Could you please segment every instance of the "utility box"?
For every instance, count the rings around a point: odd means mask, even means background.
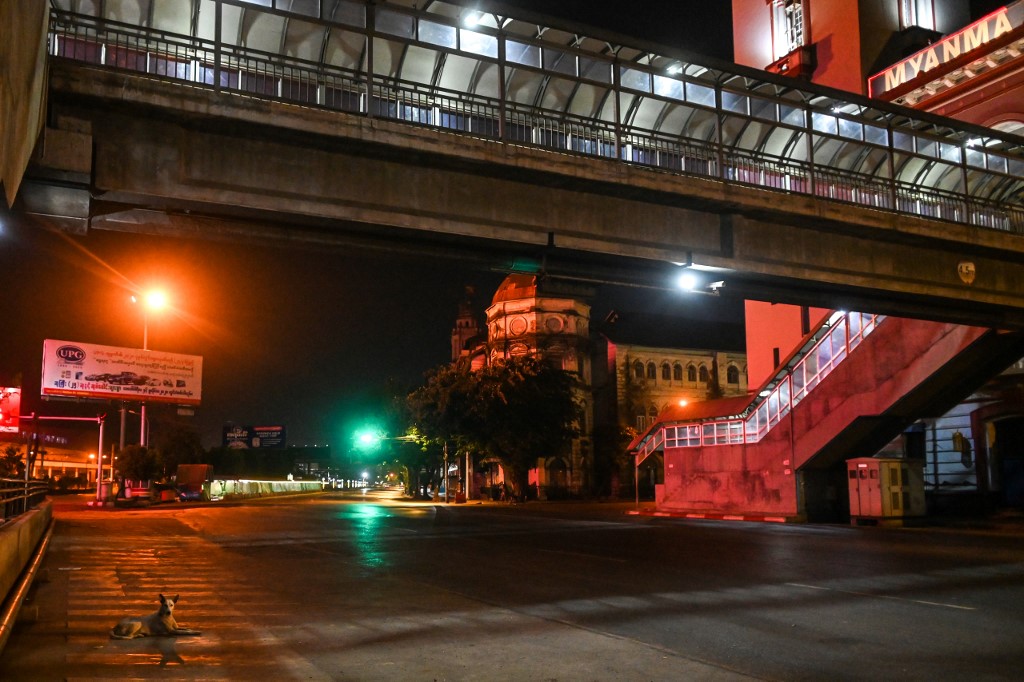
[[[847,460],[851,524],[871,523],[893,525],[902,523],[904,519],[924,516],[926,512],[923,472],[923,461],[915,459],[862,457]]]

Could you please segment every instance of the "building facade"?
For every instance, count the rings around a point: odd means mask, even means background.
[[[1018,135],[1024,134],[1024,2],[942,0],[733,0],[735,62]],[[1024,505],[1024,407],[1020,362],[942,416],[921,419],[898,439],[880,450],[882,455],[925,459],[924,482],[936,508],[958,497],[980,499],[987,505]],[[747,309],[748,349],[751,384],[755,386],[770,377],[808,328],[806,309],[749,302]],[[963,157],[966,163],[984,166],[991,158],[968,142]],[[817,318],[824,311],[812,311],[808,317]]]
[[[453,361],[462,358],[474,369],[515,357],[530,356],[575,375],[580,381],[579,401],[585,407],[580,433],[567,456],[540,456],[529,480],[541,497],[589,494],[623,494],[635,474],[616,435],[626,430],[631,436],[653,421],[661,410],[682,400],[701,400],[709,396],[746,394],[746,363],[741,337],[733,329],[732,340],[721,347],[711,342],[720,336],[713,325],[695,326],[674,317],[613,313],[602,323],[592,328],[590,300],[595,296],[594,287],[532,275],[511,274],[499,286],[485,312],[483,330],[474,322],[470,297],[461,303],[453,332]],[[470,498],[504,478],[495,462],[467,463]]]

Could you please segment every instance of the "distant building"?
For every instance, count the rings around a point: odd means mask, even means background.
[[[598,330],[595,357],[602,359],[602,372],[595,372],[595,383],[608,383],[612,398],[610,402],[615,419],[640,431],[650,426],[661,411],[684,400],[691,402],[717,397],[729,397],[747,394],[747,365],[742,326],[734,323],[696,323],[662,315],[612,311]]]
[[[581,383],[580,399],[585,409],[580,435],[568,457],[540,457],[530,479],[541,495],[607,493],[630,481],[633,472],[625,456],[625,444],[610,443],[620,425],[633,434],[669,404],[684,399],[701,399],[709,395],[745,395],[747,384],[741,325],[696,325],[680,318],[614,312],[596,330],[591,327],[589,300],[594,297],[594,287],[532,275],[511,274],[499,286],[485,312],[485,335],[472,333],[479,328],[472,321],[471,304],[462,302],[453,332],[453,359],[466,358],[474,369],[515,357],[532,356],[577,376]],[[477,475],[469,493],[472,498],[502,475],[494,463],[483,462],[469,469]],[[596,434],[610,442],[594,442]]]

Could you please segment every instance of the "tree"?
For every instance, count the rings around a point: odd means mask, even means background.
[[[24,476],[25,466],[18,446],[13,444],[8,444],[4,449],[0,461],[0,478],[21,478]]]
[[[414,427],[410,433],[415,436],[423,456],[420,467],[410,468],[410,475],[424,466],[430,474],[431,482],[436,486],[442,477],[442,466],[445,447],[452,453],[462,450],[475,448],[479,442],[483,416],[477,395],[478,391],[479,377],[471,371],[468,362],[459,362],[454,364],[441,366],[427,373],[425,385],[409,394],[406,400],[409,415]]]
[[[479,426],[472,439],[483,449],[499,459],[516,495],[522,496],[527,486],[529,469],[535,467],[540,457],[560,456],[570,452],[572,442],[579,434],[579,425],[584,410],[577,399],[578,381],[574,375],[539,361],[532,357],[525,356],[490,365],[479,372],[476,398],[478,418],[471,423]]]
[[[176,425],[169,430],[161,432],[161,436],[156,446],[159,453],[163,468],[163,475],[167,477],[175,474],[179,464],[195,464],[204,463],[205,455],[198,432],[193,429],[180,425]]]
[[[158,449],[138,445],[129,445],[120,451],[117,456],[117,470],[121,478],[136,481],[147,481],[152,480],[160,476],[162,471],[162,463]]]
[[[426,443],[447,443],[450,452],[472,450],[488,453],[499,460],[516,495],[522,495],[526,489],[529,470],[536,466],[540,457],[565,455],[570,449],[572,441],[578,435],[583,409],[576,397],[578,382],[572,374],[543,363],[531,357],[522,357],[496,363],[474,373],[465,362],[439,367],[428,374],[426,385],[409,395],[408,402],[416,427]]]

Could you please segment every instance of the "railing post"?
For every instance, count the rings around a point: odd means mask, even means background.
[[[618,54],[616,54],[612,63],[612,85],[614,97],[613,104],[615,125],[614,129],[615,143],[615,153],[616,157],[619,161],[623,161],[622,153],[623,149],[621,112],[621,88],[620,71]]]
[[[890,122],[886,126],[888,143],[887,156],[887,167],[889,178],[890,206],[890,210],[894,211],[898,211],[898,197],[895,166],[895,156],[894,133]]]
[[[215,92],[219,92],[221,88],[222,50],[222,10],[223,6],[221,0],[217,0],[215,6],[215,25],[214,48],[214,62],[213,85]]]
[[[499,84],[498,139],[503,143],[507,142],[506,134],[507,94],[506,76],[507,72],[507,53],[506,36],[499,26],[498,37],[498,60]]]
[[[724,116],[722,99],[721,84],[716,81],[715,88],[716,128],[715,134],[717,150],[718,170],[717,177],[723,180],[726,180],[725,146],[723,133],[724,127]]]
[[[810,106],[806,105],[804,112],[804,124],[807,142],[807,148],[806,152],[808,161],[808,188],[811,196],[817,196],[817,179],[815,170],[814,147],[813,122],[813,113]]]
[[[364,92],[365,100],[365,112],[368,118],[373,118],[374,114],[372,105],[373,85],[373,80],[375,71],[374,60],[375,18],[375,3],[371,2],[366,5],[367,13],[366,19],[367,31],[367,53],[365,77],[365,88]]]

